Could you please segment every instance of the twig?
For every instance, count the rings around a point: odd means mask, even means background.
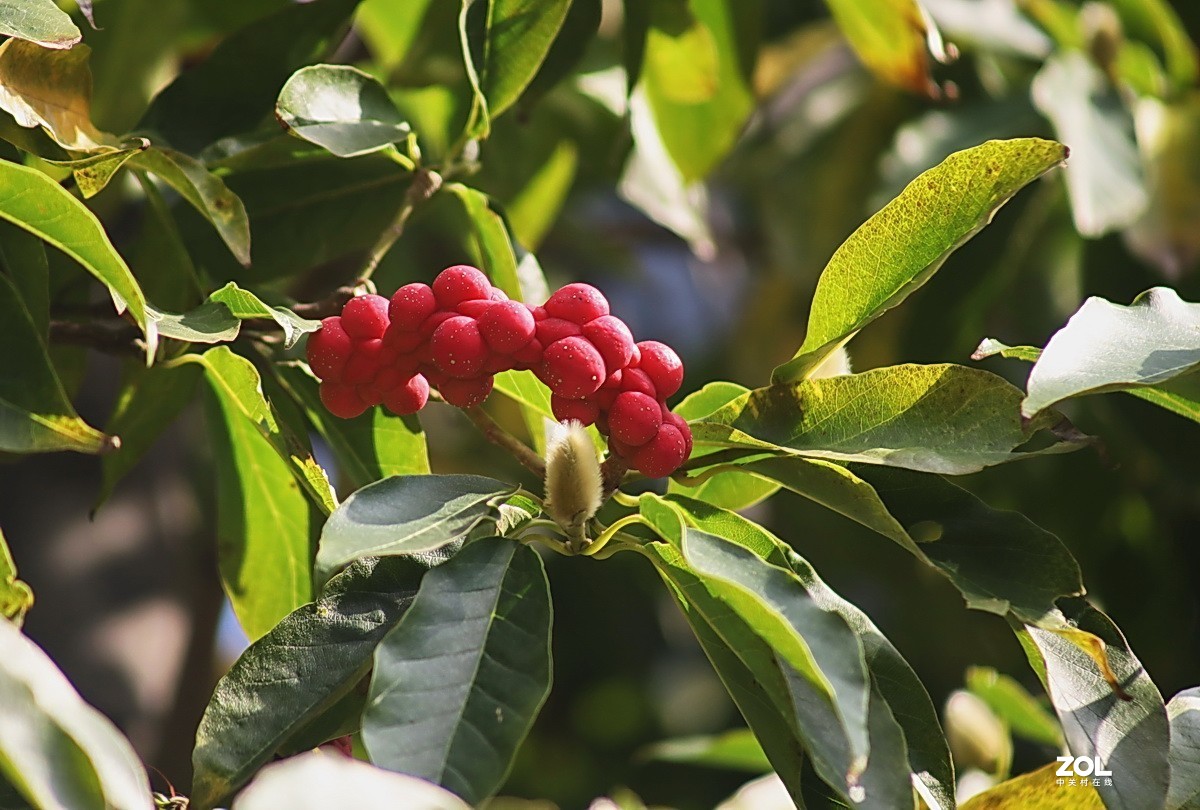
[[[479,405],[461,410],[480,431],[486,440],[509,452],[520,463],[541,479],[545,478],[545,464],[543,459],[534,451],[499,425]]]
[[[403,233],[407,222],[416,207],[429,199],[442,187],[442,176],[429,168],[421,168],[415,172],[401,207],[392,223],[381,235],[369,252],[367,261],[360,273],[361,279],[369,279],[384,257]]]
[[[602,500],[607,501],[620,486],[629,467],[625,460],[614,454],[610,454],[601,466],[602,480]]]
[[[89,347],[111,354],[128,355],[145,358],[146,348],[139,331],[133,326],[121,320],[113,318],[103,322],[81,322],[53,320],[49,324],[49,338],[51,342]]]

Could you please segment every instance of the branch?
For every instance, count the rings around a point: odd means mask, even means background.
[[[511,434],[506,431],[497,423],[479,405],[461,410],[481,432],[486,440],[507,451],[520,463],[541,479],[545,479],[545,462],[537,453]]]
[[[106,321],[82,322],[55,320],[50,321],[48,334],[50,342],[89,347],[109,354],[128,355],[145,358],[146,347],[139,331],[133,326],[117,318],[111,318]]]
[[[435,171],[425,168],[420,168],[414,174],[403,203],[391,225],[382,233],[369,253],[367,261],[360,273],[361,279],[369,279],[384,257],[403,233],[407,222],[416,207],[431,198],[442,186],[442,177]]]
[[[601,466],[602,482],[602,501],[607,501],[620,486],[626,473],[629,469],[627,462],[614,453],[611,453]]]

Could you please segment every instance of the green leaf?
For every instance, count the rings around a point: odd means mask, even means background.
[[[912,181],[901,194],[863,224],[838,249],[823,272],[814,295],[806,338],[793,359],[774,370],[773,379],[777,382],[801,379],[858,331],[924,284],[952,252],[986,225],[998,209],[1022,188],[1066,159],[1067,150],[1059,143],[1032,138],[991,142],[956,153]]]
[[[430,470],[425,435],[416,416],[396,417],[379,408],[369,409],[367,413],[350,420],[333,417],[320,401],[317,379],[306,365],[296,362],[274,364],[273,370],[281,384],[303,408],[309,420],[329,443],[347,480],[348,489],[355,490],[386,477],[428,474]]]
[[[475,106],[468,134],[486,137],[492,121],[514,104],[537,73],[566,17],[571,0],[547,0],[533,4],[519,0],[463,0],[460,28],[464,57],[475,93]]]
[[[125,262],[113,246],[98,219],[87,208],[53,180],[38,170],[0,160],[0,217],[35,235],[67,254],[108,287],[118,311],[128,310],[143,333],[148,329],[146,303],[141,290]]]
[[[0,0],[0,36],[8,36],[30,41],[47,48],[60,49],[70,48],[81,40],[82,34],[66,13],[57,7],[53,0]]]
[[[205,302],[195,309],[181,315],[151,310],[151,317],[155,320],[160,335],[182,341],[202,343],[220,343],[234,340],[240,332],[242,320],[273,319],[284,330],[284,348],[292,348],[304,334],[313,332],[320,328],[320,321],[303,318],[284,306],[270,307],[254,294],[237,286],[235,282],[231,282],[211,294]]]
[[[1113,775],[1111,786],[1103,783],[1096,788],[1108,808],[1132,808],[1161,807],[1167,798],[1169,734],[1168,716],[1160,693],[1112,620],[1080,598],[1061,602],[1072,627],[1065,633],[1027,625],[1022,640],[1026,653],[1044,681],[1061,722],[1068,747],[1072,755],[1097,757]],[[1082,632],[1090,634],[1104,647],[1121,695],[1102,676],[1074,636]]]
[[[428,782],[409,776],[395,773],[346,757],[325,755],[314,752],[269,765],[233,803],[232,810],[278,810],[281,806],[294,810],[324,810],[337,806],[369,807],[380,806],[381,802],[408,810],[470,810],[469,806],[450,793]]]
[[[517,488],[486,477],[467,475],[414,475],[388,478],[363,488],[350,496],[330,516],[323,529],[316,559],[316,569],[319,579],[326,580],[342,567],[361,557],[425,553],[466,538],[478,527],[499,517],[498,505]]]
[[[378,65],[389,70],[395,68],[408,56],[414,43],[418,40],[426,14],[434,0],[412,0],[397,6],[389,0],[364,0],[359,5],[354,26],[368,46]]]
[[[193,399],[201,370],[191,365],[175,367],[160,365],[149,369],[131,369],[132,378],[125,383],[107,427],[110,432],[121,437],[121,446],[114,452],[105,455],[102,460],[102,481],[93,506],[93,512],[107,500],[120,480],[132,469],[161,434]]]
[[[249,221],[243,201],[227,187],[221,178],[212,173],[199,161],[175,150],[158,147],[152,147],[134,158],[131,164],[156,176],[174,189],[211,223],[235,257],[244,266],[248,266],[251,260],[250,243],[251,238]]]
[[[603,14],[602,0],[570,0],[563,22],[536,74],[523,93],[521,104],[523,111],[528,111],[548,93],[571,75],[582,61],[596,37]]]
[[[1185,90],[1195,84],[1200,73],[1200,57],[1197,53],[1197,49],[1177,13],[1168,2],[1161,0],[1114,0],[1113,5],[1121,16],[1124,23],[1137,35],[1156,38],[1166,59],[1167,70],[1177,90]]]
[[[932,99],[940,98],[941,91],[930,75],[930,52],[941,61],[947,61],[936,26],[917,0],[826,0],[833,16],[846,39],[864,65],[881,80]]]
[[[653,744],[639,753],[642,759],[760,773],[772,771],[772,766],[756,737],[750,729],[739,729],[715,735],[705,735],[672,739]]]
[[[408,137],[411,130],[381,84],[369,75],[353,67],[344,65],[314,65],[300,69],[290,77],[281,90],[275,108],[276,116],[292,134],[318,145],[339,157],[354,157],[383,149]]]
[[[55,160],[43,159],[47,164],[69,169],[83,197],[87,200],[102,191],[116,174],[129,160],[149,147],[149,141],[142,139],[134,139],[127,145],[115,150],[98,152],[83,158],[72,160]]]
[[[1005,781],[976,795],[961,805],[961,810],[1101,810],[1106,806],[1101,800],[1096,788],[1079,785],[1058,785],[1057,769],[1061,767],[1059,763],[1052,763],[1036,770]]]
[[[538,379],[532,371],[513,371],[509,370],[495,375],[494,390],[510,398],[520,405],[523,418],[535,448],[539,454],[544,455],[546,447],[546,428],[549,423],[558,423],[552,412],[550,401],[551,393],[548,387]],[[599,452],[603,452],[607,445],[594,426],[588,426],[587,430]]]
[[[1132,118],[1106,76],[1082,52],[1068,51],[1051,56],[1033,80],[1032,95],[1035,105],[1053,124],[1057,137],[1071,149],[1071,157],[1066,166],[1066,182],[1076,229],[1084,236],[1095,237],[1129,225],[1143,213],[1148,201],[1140,160],[1134,141]]]
[[[49,266],[44,244],[41,240],[8,222],[0,221],[0,270],[6,272],[24,304],[37,335],[44,341],[48,339],[49,307]]]
[[[549,588],[541,558],[531,547],[503,538],[485,538],[469,544],[449,561],[426,574],[412,606],[377,649],[362,734],[372,762],[439,783],[476,806],[500,789],[520,746],[549,693],[552,675],[550,641],[552,614]]]
[[[210,295],[209,300],[224,304],[233,316],[239,320],[266,318],[274,320],[283,330],[285,339],[285,348],[292,348],[303,334],[314,332],[320,328],[320,321],[302,318],[287,308],[278,306],[270,307],[252,293],[239,287],[235,283],[231,282]]]
[[[205,810],[227,801],[283,744],[294,731],[320,715],[355,687],[368,671],[375,648],[412,602],[422,575],[437,559],[388,558],[360,560],[332,580],[318,600],[294,610],[244,652],[217,685],[198,728],[193,756],[194,781],[190,796],[193,807]]]
[[[10,113],[19,125],[30,128],[40,126],[62,147],[69,150],[90,152],[112,149],[116,143],[115,137],[94,128],[90,117],[91,95],[91,75],[88,65],[90,49],[84,44],[67,50],[52,50],[22,39],[12,39],[0,44],[0,108]]]
[[[23,453],[69,450],[86,453],[103,453],[115,449],[120,443],[118,438],[106,435],[87,424],[76,413],[51,363],[43,338],[39,335],[30,312],[7,275],[0,274],[0,343],[8,354],[4,374],[0,375],[0,451]]]
[[[0,619],[8,620],[18,627],[22,625],[24,617],[34,602],[33,592],[26,583],[17,578],[16,568],[2,531],[0,531]]]
[[[321,60],[341,41],[344,30],[359,0],[319,0],[310,3],[284,5],[280,10],[244,26],[222,41],[200,65],[184,72],[155,98],[138,126],[162,134],[172,146],[192,155],[220,138],[250,131],[267,118],[284,83],[298,68]]]
[[[1021,406],[1022,415],[1029,418],[1068,398],[1087,394],[1152,386],[1166,382],[1200,368],[1200,304],[1184,303],[1172,289],[1159,287],[1143,293],[1129,306],[1118,305],[1097,297],[1090,298],[1050,340],[1033,367],[1027,385],[1028,392]]]
[[[728,3],[717,0],[693,0],[688,4],[677,0],[651,0],[641,80],[662,142],[687,185],[708,175],[733,146],[755,104],[750,79],[754,66],[763,13],[760,0]]]
[[[1166,706],[1170,725],[1170,758],[1171,778],[1167,806],[1168,810],[1178,810],[1195,805],[1200,798],[1200,688],[1192,688],[1178,692]]]
[[[915,788],[930,807],[953,807],[954,772],[946,742],[938,721],[937,713],[921,681],[899,652],[862,611],[839,596],[820,579],[810,565],[781,541],[753,522],[735,513],[692,498],[671,495],[668,500],[684,512],[691,525],[731,541],[773,564],[791,570],[821,609],[835,612],[843,618],[856,634],[863,646],[865,660],[872,677],[873,687],[888,705],[903,731]]]
[[[481,260],[481,267],[494,284],[514,300],[538,304],[549,296],[547,283],[536,258],[522,249],[513,241],[504,218],[487,195],[458,183],[450,183],[444,188],[460,202],[472,228],[471,241]]]
[[[692,425],[696,443],[786,452],[812,457],[870,463],[952,475],[971,473],[992,465],[1023,458],[1038,450],[1018,450],[1045,428],[1053,427],[1060,417],[1050,414],[1035,422],[1023,424],[1018,413],[1021,391],[992,373],[951,364],[890,366],[856,374],[778,384],[746,393]],[[1048,451],[1073,449],[1071,444],[1054,444]]]
[[[0,725],[0,772],[26,800],[38,807],[69,808],[83,810],[149,810],[152,806],[148,779],[130,744],[107,718],[85,703],[48,656],[12,624],[0,619],[0,702],[4,707],[4,721]]]
[[[968,690],[983,700],[996,715],[1005,722],[1013,734],[1049,747],[1061,748],[1063,744],[1061,727],[1054,717],[1014,679],[988,667],[972,667],[967,670],[966,681]]]

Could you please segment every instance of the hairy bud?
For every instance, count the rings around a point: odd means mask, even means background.
[[[585,523],[595,515],[601,505],[602,489],[602,476],[596,450],[582,423],[571,420],[559,424],[548,438],[546,459],[545,510],[566,534],[570,545],[579,550],[586,542]]]

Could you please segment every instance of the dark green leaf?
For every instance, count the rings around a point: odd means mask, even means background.
[[[363,739],[373,763],[437,782],[476,806],[500,789],[520,746],[551,688],[550,632],[552,611],[549,588],[541,558],[531,547],[503,538],[485,538],[469,544],[449,561],[426,574],[412,606],[377,649],[367,708],[364,715]]]
[[[299,70],[291,76],[281,90],[275,109],[276,115],[291,133],[320,146],[339,157],[354,157],[383,149],[406,138],[411,130],[381,84],[369,75],[351,66],[339,65],[313,65]]]
[[[384,770],[350,758],[311,753],[270,765],[235,801],[231,810],[277,810],[283,806],[291,810],[327,810],[332,807],[374,807],[382,804],[407,810],[470,810],[469,806],[450,793],[426,781]]]
[[[251,257],[250,244],[250,228],[245,207],[240,198],[230,190],[220,178],[212,173],[199,161],[175,150],[153,147],[134,158],[131,165],[152,173],[173,188],[212,224],[241,265],[249,265]]]
[[[392,477],[370,485],[354,493],[331,514],[323,529],[315,565],[319,578],[326,579],[353,560],[366,556],[413,554],[433,551],[455,541],[464,539],[478,526],[499,517],[498,505],[517,488],[486,477],[467,475],[414,475]]]
[[[806,339],[792,360],[774,370],[774,381],[803,379],[840,345],[881,314],[896,305],[925,283],[953,251],[984,227],[1000,207],[1026,185],[1065,160],[1067,151],[1061,144],[1034,138],[994,141],[953,154],[936,167],[917,177],[901,194],[863,224],[838,249],[823,272],[814,295]]]
[[[1200,688],[1191,688],[1176,694],[1166,706],[1170,724],[1170,764],[1171,778],[1167,806],[1168,810],[1180,810],[1194,806],[1200,799]]]
[[[32,605],[34,600],[33,593],[27,584],[17,578],[16,568],[2,531],[0,531],[0,619],[8,620],[18,627],[22,625],[24,616]]]
[[[306,365],[298,363],[281,363],[273,367],[280,382],[303,407],[308,418],[331,446],[348,481],[348,488],[355,490],[386,477],[427,474],[430,470],[425,435],[416,416],[397,417],[380,408],[373,408],[361,416],[347,420],[331,416],[319,399],[318,381]]]
[[[98,509],[109,497],[118,483],[136,464],[159,436],[192,400],[201,370],[191,365],[173,367],[160,365],[149,369],[131,369],[132,377],[124,386],[107,426],[110,432],[121,437],[121,445],[118,450],[102,457],[102,482],[92,510]]]
[[[556,85],[570,75],[584,57],[597,32],[602,16],[602,0],[570,0],[568,9],[560,29],[536,74],[525,90],[521,102],[522,110],[526,110],[539,100]]]
[[[138,127],[158,132],[175,148],[193,154],[220,138],[249,131],[269,117],[278,94],[288,77],[298,68],[318,61],[340,42],[341,35],[359,0],[317,0],[302,4],[290,4],[242,28],[227,38],[198,66],[181,74],[155,98]]]
[[[750,391],[691,425],[696,442],[768,451],[784,450],[800,455],[845,461],[858,461],[945,474],[963,474],[1044,451],[1018,451],[1042,429],[1053,427],[1060,418],[1051,413],[1034,422],[1023,423],[1018,412],[1022,392],[995,374],[952,364],[888,366],[863,373],[785,383]],[[1074,449],[1071,444],[1052,444],[1047,451]]]
[[[0,35],[14,37],[34,42],[44,47],[57,49],[70,48],[81,40],[82,34],[66,13],[57,7],[53,0],[1,0],[0,5]]]
[[[84,422],[75,412],[51,363],[43,337],[39,335],[30,312],[7,275],[0,274],[0,342],[8,356],[4,374],[0,374],[0,450],[19,453],[44,452],[66,450],[88,453],[107,452],[119,446],[119,439],[104,434]]]
[[[126,264],[113,246],[98,219],[81,203],[49,177],[38,170],[0,160],[0,217],[37,236],[67,254],[107,286],[119,311],[128,308],[138,326],[145,332],[147,328],[146,302],[140,288]]]
[[[9,622],[0,620],[0,702],[4,707],[4,722],[0,724],[0,771],[33,806],[93,810],[151,810],[149,781],[130,744],[107,718],[85,703],[48,656]]]
[[[749,729],[741,729],[708,736],[697,736],[672,739],[653,744],[641,752],[641,757],[646,759],[744,771],[755,773],[764,773],[772,770],[772,766],[756,737]]]
[[[41,240],[8,222],[0,221],[0,266],[8,275],[28,312],[36,333],[43,340],[47,340],[49,317],[49,266],[44,244]]]
[[[1131,225],[1145,210],[1148,200],[1140,159],[1134,142],[1132,117],[1106,75],[1081,51],[1068,51],[1052,56],[1033,80],[1032,97],[1036,106],[1053,123],[1056,136],[1072,150],[1064,172],[1076,229],[1084,236],[1093,237]]]
[[[1110,785],[1103,782],[1096,788],[1106,807],[1136,809],[1162,806],[1166,799],[1170,774],[1168,765],[1169,729],[1167,714],[1160,693],[1112,620],[1080,598],[1060,602],[1071,626],[1066,632],[1027,626],[1022,639],[1025,652],[1043,679],[1061,723],[1068,747],[1072,755],[1095,757],[1114,773]],[[1073,635],[1089,633],[1106,649],[1108,662],[1123,694],[1117,694]]]
[[[397,558],[359,560],[331,581],[318,601],[296,609],[250,646],[219,682],[199,726],[193,758],[194,781],[190,796],[193,807],[205,810],[227,801],[280,747],[291,734],[349,694],[368,671],[376,645],[397,622],[412,601],[424,572],[440,559]]]

